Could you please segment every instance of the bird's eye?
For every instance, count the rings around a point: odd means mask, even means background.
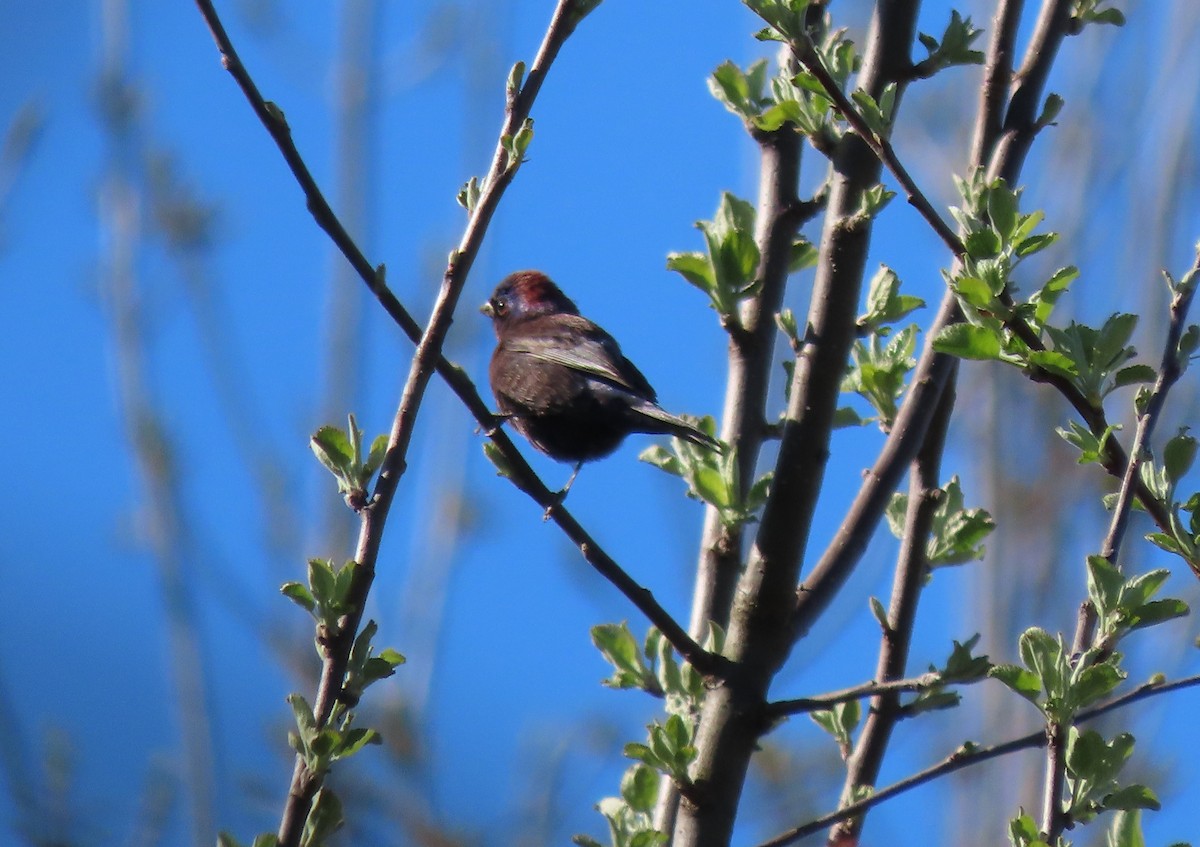
[[[498,316],[502,316],[506,314],[508,310],[508,305],[506,300],[498,298],[492,300],[493,311]]]

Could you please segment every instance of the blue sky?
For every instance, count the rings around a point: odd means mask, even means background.
[[[104,50],[101,4],[50,0],[12,17],[0,42],[0,120],[6,128],[23,104],[33,104],[45,123],[0,209],[0,360],[7,396],[0,566],[9,602],[0,625],[0,706],[33,773],[51,737],[70,739],[79,830],[90,844],[129,844],[146,782],[181,771],[171,652],[162,588],[147,543],[148,495],[129,453],[118,395],[120,366],[102,263],[114,236],[96,217],[114,150],[96,115],[95,85]],[[305,556],[348,557],[348,549],[322,549],[320,531],[337,496],[305,444],[325,418],[321,406],[329,276],[340,260],[310,217],[283,161],[225,71],[193,5],[131,2],[123,64],[139,93],[139,149],[168,155],[182,184],[216,209],[214,248],[191,266],[218,313],[218,345],[241,389],[232,405],[254,438],[235,434],[185,272],[152,234],[138,241],[137,291],[144,322],[146,383],[167,434],[185,516],[184,578],[196,611],[216,741],[218,823],[243,837],[275,826],[287,779],[284,696],[298,685],[265,641],[273,633],[308,643],[309,629],[276,589],[302,575]],[[530,785],[566,738],[560,833],[604,831],[590,804],[618,786],[621,742],[638,739],[655,706],[637,695],[601,689],[605,668],[587,639],[591,624],[626,619],[641,633],[635,610],[585,566],[533,503],[491,472],[471,420],[444,388],[434,385],[392,520],[369,613],[381,623],[380,639],[413,660],[370,695],[415,702],[427,738],[434,811],[486,842],[516,825]],[[537,266],[554,276],[587,314],[619,338],[672,412],[719,413],[726,343],[702,295],[663,267],[666,252],[701,249],[693,221],[712,215],[722,190],[755,197],[755,151],[735,119],[709,97],[704,78],[727,57],[746,65],[767,49],[750,38],[756,19],[735,0],[606,2],[563,49],[535,108],[535,142],[493,225],[451,336],[451,354],[483,383],[491,331],[474,309],[507,271]],[[418,41],[445,6],[385,4],[380,16],[378,106],[370,126],[369,224],[359,242],[418,318],[426,315],[441,265],[465,220],[453,197],[467,177],[484,172],[500,117],[503,79],[512,61],[531,60],[553,4],[545,0],[463,3],[452,48],[431,55]],[[1098,177],[1100,205],[1079,210],[1055,166],[1080,145],[1075,124],[1122,109],[1122,83],[1157,93],[1153,45],[1171,33],[1170,13],[1138,5],[1145,15],[1125,35],[1105,30],[1068,42],[1062,60],[1107,49],[1126,60],[1084,85],[1065,69],[1054,84],[1096,95],[1073,103],[1031,162],[1030,200],[1060,214],[1053,228],[1082,229],[1083,257],[1067,256],[1098,278],[1076,307],[1083,314],[1131,307],[1115,268],[1143,270],[1137,237],[1123,238],[1154,185],[1155,140],[1168,136],[1163,108],[1146,110],[1140,148],[1112,155]],[[569,503],[610,553],[683,619],[702,512],[672,480],[635,458],[652,440],[640,436],[582,474]],[[335,18],[329,8],[283,7],[274,25],[256,28],[240,4],[218,6],[261,90],[284,109],[302,153],[332,197],[334,158],[331,103]],[[854,683],[870,676],[875,646],[864,595],[887,593],[891,539],[881,537],[828,620],[799,648],[776,693],[790,697]],[[911,95],[914,113],[938,115],[937,131],[902,126],[897,144],[938,203],[951,202],[954,139],[966,136],[973,101],[953,86],[973,71],[956,70]],[[364,303],[350,409],[369,433],[387,429],[412,350],[379,309]],[[945,250],[900,200],[881,225],[871,259],[895,267],[911,292],[936,301]],[[830,533],[880,438],[871,430],[839,433],[818,525]],[[919,671],[976,630],[976,622],[945,612],[923,621],[912,666]],[[243,451],[266,443],[284,482],[278,500],[293,516],[279,526]],[[885,775],[891,780],[946,753],[916,730],[899,737]],[[466,528],[448,549],[436,532],[437,504],[465,487]],[[1180,232],[1155,260],[1181,270],[1189,259],[1196,192],[1178,210]],[[939,609],[972,588],[969,570],[938,573],[924,606]],[[898,844],[918,843],[900,811],[882,808],[867,830]],[[1193,824],[1168,812],[1147,821],[1152,844],[1196,836]],[[1150,738],[1196,700],[1191,693],[1147,709]],[[1196,799],[1194,765],[1184,760],[1172,777],[1176,810]],[[861,43],[867,3],[845,0],[834,11]],[[940,34],[949,4],[926,3],[921,28]],[[1180,90],[1187,97],[1188,59],[1164,51]],[[532,461],[552,486],[569,470],[537,455]],[[1195,150],[1184,149],[1177,179],[1196,185]],[[1196,632],[1191,620],[1170,628],[1170,644],[1187,644]],[[0,831],[18,819],[18,808],[1,796]],[[804,720],[782,736],[819,744]],[[1156,647],[1173,666],[1194,671],[1195,661]],[[799,277],[789,298],[801,310],[809,281]],[[184,835],[179,807],[168,818],[173,839]],[[806,150],[806,184],[824,170]],[[991,726],[977,740],[1002,740],[1010,728]],[[597,717],[612,725],[611,735],[584,729]],[[475,92],[471,67],[492,81]],[[1176,577],[1170,587],[1187,596],[1192,584]],[[769,835],[750,823],[738,836]]]

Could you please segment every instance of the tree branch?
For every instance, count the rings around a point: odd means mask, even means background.
[[[875,792],[871,796],[812,820],[761,843],[756,847],[783,847],[801,840],[843,820],[847,820],[903,793],[952,773],[1014,752],[1042,747],[1046,742],[1046,733],[1041,730],[998,744],[982,747],[967,743],[936,764]],[[1077,723],[1086,723],[1108,713],[1147,698],[1200,685],[1200,674],[1169,682],[1152,680],[1109,702],[1080,713],[1077,717]]]
[[[680,808],[673,834],[675,847],[725,847],[729,841],[749,762],[762,731],[758,720],[770,681],[793,645],[788,626],[794,605],[793,594],[829,454],[828,448],[843,373],[856,333],[856,317],[872,223],[858,214],[864,192],[879,182],[880,162],[860,137],[847,132],[832,151],[830,187],[803,349],[796,359],[772,488],[735,594],[725,652],[737,669],[732,680],[709,691],[702,708],[694,743],[698,753],[690,772],[695,790]],[[902,81],[911,65],[908,53],[915,34],[916,3],[878,3],[870,28],[859,82],[877,98],[889,82]]]
[[[458,397],[503,456],[508,478],[544,510],[551,509],[551,518],[581,551],[586,561],[617,588],[659,629],[678,652],[703,673],[717,674],[721,663],[696,643],[650,593],[625,572],[559,502],[556,493],[541,481],[499,423],[465,371],[439,354],[433,368]],[[385,283],[381,265],[378,272],[345,230],[308,169],[278,108],[266,101],[242,63],[210,0],[195,0],[211,32],[226,69],[230,72],[258,117],[272,137],[304,193],[310,211],[392,319],[413,342],[421,341],[421,327]],[[519,125],[512,115],[532,107],[532,96],[540,88],[549,62],[557,52],[557,46],[544,41],[533,69],[506,117],[505,126]],[[477,240],[482,238],[482,230],[475,230]],[[564,0],[559,6],[575,5]],[[572,26],[579,21],[562,21]]]
[[[861,557],[908,465],[921,445],[938,396],[951,379],[951,358],[934,350],[931,341],[946,327],[965,320],[954,293],[947,291],[930,328],[906,396],[883,448],[824,554],[797,591],[797,604],[791,625],[796,639],[803,636],[832,600]],[[1060,40],[1046,22],[1056,19],[1058,0],[1047,0],[1018,78],[1020,82],[1007,111],[1001,138],[990,148],[978,134],[987,131],[994,119],[981,117],[1001,107],[983,102],[972,148],[976,167],[990,159],[989,173],[1015,182],[1036,130],[1036,109]],[[837,109],[899,181],[915,207],[958,259],[966,252],[960,238],[948,228],[899,161],[889,143],[877,137],[825,69],[818,56],[811,53],[805,66],[819,79]],[[1010,49],[1023,0],[1007,0],[996,16],[1005,32],[993,38],[985,72],[985,97],[993,95],[1011,61],[1001,53]],[[1080,415],[1094,435],[1102,437],[1110,426],[1102,408],[1095,406],[1066,378],[1037,370],[1030,375],[1054,387]],[[1111,432],[1105,443],[1104,469],[1112,476],[1121,477],[1129,460],[1118,439]],[[1137,494],[1144,507],[1160,527],[1170,526],[1170,513],[1138,479]],[[1008,326],[1031,350],[1045,350],[1045,346],[1023,320],[1014,320]]]
[[[783,717],[828,709],[834,706],[845,702],[892,693],[918,692],[930,689],[942,683],[941,675],[935,672],[930,672],[917,677],[885,681],[871,680],[858,685],[813,697],[774,701],[764,706],[763,713],[768,722],[773,722]]]
[[[510,92],[501,137],[480,194],[458,248],[453,253],[429,323],[424,333],[384,283],[382,269],[374,270],[336,217],[296,148],[280,109],[265,101],[238,56],[210,0],[196,0],[226,66],[275,141],[306,196],[311,212],[394,320],[418,346],[389,438],[389,446],[370,505],[364,509],[355,559],[359,566],[349,599],[353,609],[323,646],[324,661],[314,712],[319,725],[326,723],[340,694],[349,654],[369,590],[387,513],[406,463],[405,456],[427,381],[436,369],[489,433],[505,458],[510,479],[546,509],[558,502],[515,449],[463,371],[443,358],[440,351],[451,317],[498,201],[519,166],[502,141],[513,138],[524,124],[551,63],[587,8],[574,0],[560,0],[527,78],[517,91]],[[641,609],[686,659],[703,672],[714,672],[718,663],[691,638],[658,603],[602,550],[564,508],[553,509],[555,521],[579,547],[585,559]],[[279,832],[280,844],[295,844],[319,784],[298,759]]]
[[[1157,377],[1149,399],[1138,421],[1130,456],[1100,554],[1115,566],[1126,532],[1133,504],[1141,462],[1149,453],[1150,440],[1165,404],[1167,394],[1183,372],[1179,356],[1179,344],[1185,329],[1187,316],[1195,291],[1196,275],[1200,273],[1200,249],[1195,262],[1181,283],[1173,292],[1167,333]],[[1047,726],[1048,744],[1041,828],[1049,843],[1054,843],[1068,823],[1063,804],[1065,788],[1065,761],[1068,724],[1051,722]],[[1093,651],[1098,612],[1089,600],[1081,605],[1073,641],[1072,654],[1075,661],[1093,664],[1105,656],[1115,645],[1100,644],[1098,651]]]
[[[1016,37],[1023,11],[1024,0],[1001,0],[992,19],[992,35],[987,53],[982,90],[974,128],[970,161],[975,164],[990,161],[1002,128],[1006,104],[1006,97],[1012,78],[1013,57]]]
[[[917,607],[929,568],[926,550],[941,492],[939,485],[941,461],[955,400],[953,382],[950,378],[938,401],[936,413],[911,470],[905,526],[895,573],[890,606],[879,651],[876,678],[882,682],[901,678],[906,670]],[[873,697],[869,714],[849,760],[841,797],[847,799],[857,796],[861,790],[875,785],[892,732],[903,715],[898,691],[886,691]],[[832,829],[827,842],[831,845],[857,843],[865,820],[865,814],[841,822]]]

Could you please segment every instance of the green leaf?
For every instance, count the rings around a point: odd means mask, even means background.
[[[1056,432],[1066,441],[1079,449],[1081,454],[1078,460],[1078,464],[1102,463],[1104,459],[1107,441],[1113,432],[1120,429],[1120,425],[1109,425],[1098,439],[1092,432],[1076,422],[1072,421],[1069,425],[1071,430],[1057,428]]]
[[[998,680],[1015,693],[1036,704],[1038,703],[1042,692],[1041,679],[1035,674],[1019,666],[1011,664],[999,664],[993,666],[989,672],[989,676]]]
[[[988,215],[995,230],[1004,241],[1010,241],[1016,227],[1017,219],[1017,194],[1002,184],[997,184],[987,192],[987,207]]]
[[[308,580],[311,594],[318,604],[330,604],[337,600],[336,581],[331,562],[314,558],[308,560]]]
[[[1117,608],[1124,583],[1123,575],[1107,558],[1097,555],[1091,555],[1087,557],[1089,597],[1101,615],[1109,613]]]
[[[1127,626],[1131,630],[1149,627],[1171,620],[1187,616],[1191,612],[1188,604],[1181,600],[1171,598],[1147,602],[1135,608],[1129,615],[1127,621]]]
[[[367,460],[363,466],[363,472],[367,478],[370,478],[381,465],[386,454],[389,440],[388,435],[382,434],[375,438],[371,445]]]
[[[1070,378],[1077,376],[1076,366],[1073,360],[1067,356],[1056,351],[1046,350],[1034,350],[1029,352],[1027,360],[1030,365],[1041,369],[1049,373]]]
[[[615,669],[615,673],[603,681],[604,685],[616,688],[640,688],[648,691],[651,687],[652,673],[645,663],[638,645],[625,622],[618,624],[603,624],[595,626],[590,630],[593,643],[605,658]]]
[[[466,209],[469,213],[473,213],[481,194],[481,187],[477,177],[472,176],[463,186],[456,196],[457,202]]]
[[[879,624],[882,631],[888,632],[890,628],[887,617],[887,613],[881,601],[876,596],[871,596],[869,599],[870,608],[873,616]]]
[[[355,728],[348,731],[343,738],[337,750],[336,759],[346,759],[355,754],[369,744],[378,745],[382,743],[382,738],[375,730],[366,728]]]
[[[518,95],[522,87],[526,69],[526,64],[522,61],[518,61],[512,67],[506,81],[506,94],[507,100],[511,103]]]
[[[1105,662],[1082,669],[1070,688],[1072,702],[1076,709],[1087,707],[1112,693],[1125,677],[1124,673],[1109,663]]]
[[[310,448],[323,465],[336,475],[344,474],[352,467],[353,459],[353,447],[345,432],[333,426],[321,426],[310,439]]]
[[[936,351],[966,359],[987,360],[999,359],[1002,351],[1001,339],[997,333],[988,328],[966,323],[947,325],[932,341]]]
[[[1146,847],[1140,823],[1140,809],[1118,810],[1114,816],[1108,834],[1107,843],[1108,847]]]
[[[945,666],[940,673],[943,679],[948,682],[972,682],[986,677],[990,672],[992,665],[987,655],[979,656],[972,655],[972,651],[981,638],[977,633],[964,643],[954,641],[952,651],[946,662]]]
[[[648,814],[652,813],[657,801],[660,779],[657,771],[643,764],[639,763],[626,770],[622,778],[620,790],[621,796],[631,809]]]
[[[1191,468],[1195,459],[1197,448],[1197,439],[1187,434],[1185,428],[1167,442],[1163,450],[1163,469],[1171,483],[1178,483]]]
[[[1118,388],[1137,383],[1154,383],[1158,373],[1151,366],[1144,364],[1135,364],[1118,370],[1114,377],[1114,386]]]
[[[304,585],[298,582],[286,582],[281,587],[281,593],[303,608],[307,611],[311,612],[315,609],[316,604],[312,595]]]
[[[1151,789],[1143,785],[1133,784],[1119,789],[1104,798],[1102,804],[1105,809],[1129,811],[1139,809],[1146,809],[1157,811],[1161,809],[1161,804],[1156,795]]]
[[[715,287],[715,280],[713,270],[708,258],[703,254],[696,252],[688,252],[680,253],[676,252],[668,254],[666,266],[668,270],[674,271],[680,274],[690,283],[706,293],[713,294]]]

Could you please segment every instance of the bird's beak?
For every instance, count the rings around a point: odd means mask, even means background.
[[[494,317],[494,308],[489,300],[480,306],[479,311],[490,318]]]

